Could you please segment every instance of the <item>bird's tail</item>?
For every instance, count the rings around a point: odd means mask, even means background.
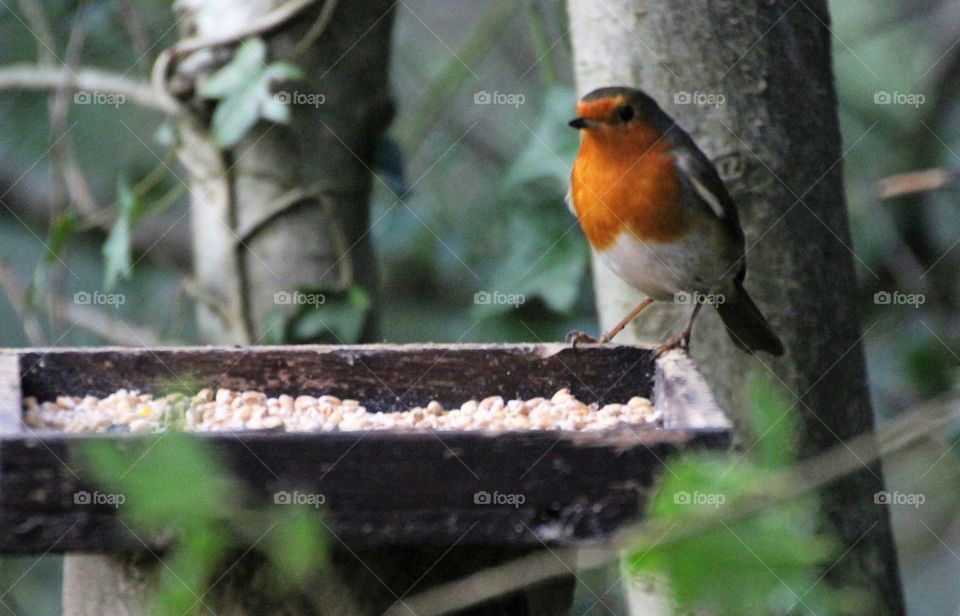
[[[741,284],[737,281],[733,293],[724,297],[725,301],[716,305],[719,315],[725,326],[730,337],[736,346],[746,352],[751,353],[762,351],[778,357],[783,354],[784,350],[782,343],[773,331],[765,318]]]

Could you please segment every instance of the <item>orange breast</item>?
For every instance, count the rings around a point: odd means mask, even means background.
[[[651,130],[638,128],[625,131],[610,127],[584,130],[580,151],[574,166],[571,179],[573,203],[581,225],[588,239],[595,248],[602,251],[610,246],[624,230],[629,231],[643,242],[670,242],[682,236],[691,224],[680,203],[680,180],[670,152],[670,143]]]

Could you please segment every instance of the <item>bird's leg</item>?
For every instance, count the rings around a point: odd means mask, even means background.
[[[574,331],[567,334],[566,341],[576,348],[578,343],[599,343],[603,344],[609,342],[627,326],[640,312],[655,300],[647,298],[642,302],[612,329],[598,340],[582,332]]]
[[[600,343],[610,342],[618,334],[644,309],[654,301],[652,298],[646,298],[612,329],[601,337]]]
[[[697,302],[689,318],[681,332],[667,340],[656,349],[657,355],[662,354],[670,350],[680,347],[685,350],[688,349],[694,323],[697,316],[703,305],[704,304]]]

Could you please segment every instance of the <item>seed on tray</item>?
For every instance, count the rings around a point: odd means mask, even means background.
[[[550,398],[514,399],[506,401],[500,395],[468,400],[447,411],[440,402],[431,399],[425,407],[417,407],[404,411],[377,413],[367,411],[360,401],[328,395],[319,396],[282,394],[274,398],[257,391],[237,391],[221,388],[216,390],[203,389],[191,398],[178,393],[156,398],[151,395],[122,389],[104,398],[92,396],[58,396],[54,401],[42,402],[31,396],[24,399],[24,422],[31,428],[73,432],[120,432],[143,433],[170,430],[205,431],[243,430],[280,430],[289,432],[382,430],[407,428],[441,430],[554,430],[593,431],[628,426],[660,425],[661,415],[647,398],[633,397],[626,404],[612,403],[600,407],[597,403],[587,404],[579,400],[567,389],[558,390]]]

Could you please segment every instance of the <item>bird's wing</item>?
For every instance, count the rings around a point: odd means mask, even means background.
[[[714,216],[724,221],[742,235],[736,204],[730,196],[723,182],[711,161],[684,131],[675,125],[670,136],[673,143],[672,153],[682,176],[682,179],[696,196],[707,206]]]
[[[737,208],[712,162],[693,141],[688,134],[676,125],[668,132],[673,145],[672,152],[681,175],[681,182],[698,203],[702,204],[707,211],[721,221],[733,240],[743,249],[744,239],[742,228],[740,224]]]

